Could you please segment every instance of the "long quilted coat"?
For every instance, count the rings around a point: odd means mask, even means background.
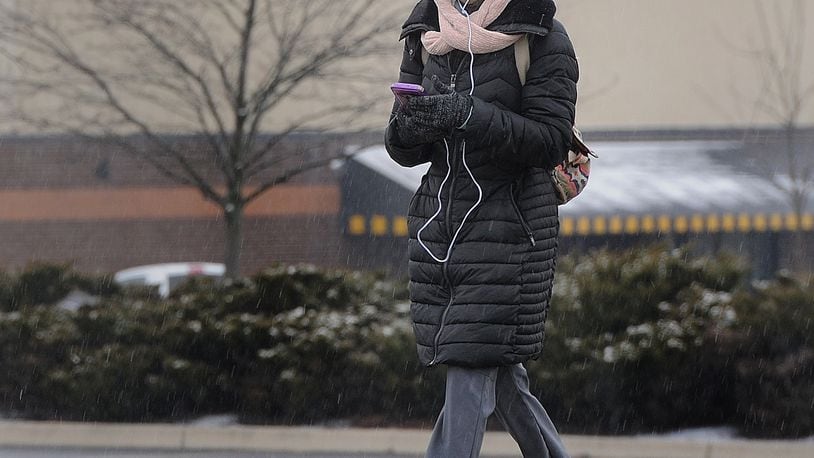
[[[422,233],[422,239],[438,258],[445,258],[451,239],[479,195],[463,164],[466,160],[483,192],[483,200],[465,222],[447,263],[436,262],[416,240],[418,230],[437,212],[439,188],[448,169],[444,142],[408,147],[401,146],[395,122],[388,127],[385,140],[388,152],[398,164],[409,167],[430,161],[432,165],[411,201],[408,213],[411,311],[420,361],[426,365],[444,364],[478,367],[509,365],[525,361],[541,352],[557,254],[558,208],[549,171],[562,161],[570,146],[577,91],[578,68],[572,45],[563,26],[554,20],[555,4],[548,0],[513,0],[489,29],[511,34],[529,34],[530,62],[525,85],[521,84],[513,46],[493,53],[474,56],[473,114],[464,129],[449,133],[451,175],[441,194],[442,211]],[[469,54],[458,50],[442,56],[429,56],[423,64],[420,32],[438,29],[437,10],[432,0],[421,0],[401,30],[405,45],[399,81],[419,84],[432,89],[432,74],[466,94],[470,91]]]

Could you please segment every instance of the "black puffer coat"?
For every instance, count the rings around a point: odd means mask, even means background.
[[[451,175],[441,194],[442,212],[422,233],[422,239],[438,258],[445,258],[450,241],[465,215],[478,199],[478,192],[464,166],[464,156],[483,192],[483,200],[466,221],[446,263],[436,263],[417,241],[417,231],[438,211],[438,192],[447,171],[447,157],[443,141],[411,148],[401,146],[395,122],[390,125],[385,136],[387,151],[396,162],[408,167],[431,161],[431,167],[409,205],[409,267],[412,314],[420,361],[425,365],[446,364],[479,367],[510,365],[530,359],[542,350],[545,322],[551,294],[557,248],[558,208],[549,170],[562,161],[570,145],[577,93],[578,68],[572,45],[563,26],[553,19],[555,8],[551,0],[513,0],[489,29],[511,34],[530,34],[530,65],[524,86],[519,80],[514,47],[474,57],[474,110],[466,127],[449,135]],[[443,56],[429,56],[426,65],[422,64],[420,37],[421,31],[438,30],[437,10],[432,0],[421,0],[403,27],[402,36],[406,41],[399,81],[419,84],[432,89],[431,76],[436,75],[462,93],[470,93],[469,54],[458,50]]]

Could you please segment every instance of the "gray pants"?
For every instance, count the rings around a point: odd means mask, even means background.
[[[527,373],[522,364],[512,366],[481,369],[473,369],[449,366],[447,374],[445,403],[434,428],[426,456],[428,458],[477,458],[480,453],[488,417],[494,413],[517,443],[525,458],[569,458],[554,425],[540,402],[530,393]]]

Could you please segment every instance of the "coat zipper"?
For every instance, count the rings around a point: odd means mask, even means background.
[[[533,232],[528,224],[525,219],[520,209],[515,197],[514,190],[514,182],[510,186],[510,199],[513,207],[516,213],[520,223],[530,242],[531,246],[536,246],[536,241]]]
[[[452,236],[452,205],[457,172],[457,162],[458,141],[453,132],[452,138],[453,144],[450,174],[452,178],[449,189],[447,211],[445,217],[445,228],[447,233],[447,237],[451,240]],[[448,286],[450,295],[449,300],[442,314],[438,330],[433,339],[433,357],[428,366],[435,365],[438,355],[438,349],[442,332],[446,324],[446,319],[454,300],[454,288],[449,277],[448,270],[448,263],[443,263],[442,268],[444,279]],[[464,62],[463,58],[456,69],[453,73],[449,52],[447,55],[447,62],[451,71],[450,82],[450,86],[454,91],[456,86],[457,74],[462,69]]]
[[[438,331],[434,337],[433,346],[433,357],[428,366],[434,366],[438,357],[438,349],[441,335],[446,324],[446,318],[453,304],[455,295],[454,292],[454,288],[450,281],[447,268],[448,264],[444,262],[442,269],[444,279],[448,286],[449,287],[450,295],[448,302],[441,317],[440,325]]]
[[[455,90],[456,86],[457,76],[458,75],[466,62],[466,58],[471,57],[467,54],[464,58],[461,58],[455,70],[452,70],[452,61],[450,55],[456,51],[452,51],[446,55],[447,59],[448,66],[451,72],[450,81],[450,87]]]
[[[448,195],[448,202],[447,211],[445,217],[445,228],[447,233],[447,237],[451,240],[452,236],[452,224],[451,220],[452,210],[452,205],[456,180],[458,172],[458,165],[457,154],[459,146],[458,141],[453,131],[451,135],[453,142],[452,154],[450,168],[451,180]],[[465,60],[463,58],[454,72],[452,69],[450,56],[451,52],[447,54],[447,62],[451,72],[450,81],[450,86],[454,91],[457,78],[457,74],[461,69]]]

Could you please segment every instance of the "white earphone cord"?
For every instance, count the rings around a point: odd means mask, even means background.
[[[478,207],[482,201],[483,195],[483,191],[466,161],[466,141],[462,141],[462,158],[463,164],[467,172],[478,191],[478,199],[465,215],[459,227],[455,232],[449,244],[446,252],[446,256],[442,259],[436,256],[424,242],[421,237],[422,232],[438,217],[443,209],[442,196],[443,189],[451,174],[451,163],[449,146],[446,138],[443,138],[444,142],[446,154],[447,172],[441,184],[437,196],[438,208],[434,215],[417,231],[417,239],[421,247],[438,263],[445,263],[449,261],[455,243],[466,221],[471,214]],[[462,13],[467,19],[469,32],[468,41],[468,49],[470,56],[470,80],[471,84],[469,94],[472,97],[475,85],[474,78],[474,54],[472,48],[472,25],[470,15],[465,9],[469,2],[468,0],[463,5],[458,1]],[[463,125],[465,126],[472,114],[472,109],[470,109],[469,115]]]

